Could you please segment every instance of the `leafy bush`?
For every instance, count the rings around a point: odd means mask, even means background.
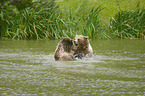
[[[38,39],[43,37],[44,35],[45,34],[41,32],[44,31],[45,31],[46,28],[44,24],[46,24],[46,22],[49,22],[48,25],[51,21],[52,23],[52,14],[53,16],[57,9],[57,8],[54,4],[54,0],[49,0],[49,2],[47,2],[43,0],[37,1],[38,2],[33,2],[33,5],[29,6],[26,7],[26,6],[20,8],[18,4],[22,3],[25,4],[25,3],[30,4],[27,2],[28,0],[14,0],[18,2],[13,2],[10,0],[6,2],[3,2],[2,10],[0,16],[1,14],[1,22],[2,22],[0,26],[1,26],[1,30],[2,32],[1,36],[4,36],[9,37],[15,39]],[[26,2],[21,2],[24,1]],[[30,0],[31,1],[33,0]]]
[[[11,6],[10,2],[5,2],[3,6],[3,9],[1,14],[2,28],[2,36],[11,37],[9,38],[18,39],[57,39],[63,36],[75,37],[74,36],[74,35],[79,34],[87,35],[91,38],[95,38],[97,37],[97,33],[96,33],[99,26],[100,20],[98,19],[98,15],[101,10],[102,10],[100,6],[95,8],[94,7],[90,10],[86,9],[85,5],[86,3],[87,2],[83,2],[76,12],[71,12],[70,10],[60,11],[58,7],[55,3],[54,0],[48,0],[50,1],[44,0],[39,0],[41,1],[33,2],[31,6],[24,7],[23,9],[18,7],[18,3],[13,2],[13,4],[16,4],[17,6],[12,5]],[[79,14],[81,11],[82,10],[86,11],[85,13]],[[16,0],[19,1],[21,0]]]
[[[0,32],[0,36],[3,37],[17,39],[58,39],[63,36],[68,36],[72,38],[77,34],[80,34],[88,36],[91,38],[109,39],[118,37],[119,38],[144,38],[145,36],[145,9],[140,9],[138,6],[137,10],[132,10],[124,11],[120,9],[119,2],[118,1],[118,5],[120,10],[114,17],[110,19],[110,24],[109,29],[107,23],[105,26],[101,26],[102,21],[99,19],[100,15],[99,17],[100,12],[104,9],[100,6],[95,6],[97,7],[92,6],[86,7],[89,1],[85,0],[80,0],[70,1],[72,2],[71,7],[67,4],[68,8],[66,8],[65,10],[65,6],[60,6],[64,8],[64,9],[59,8],[61,7],[53,0],[36,0],[33,2],[34,0],[2,0],[0,4],[1,13],[0,14],[0,22],[1,20],[0,27],[1,27]]]
[[[145,9],[140,10],[138,9],[139,10],[134,10],[124,11],[122,10],[117,13],[110,21],[110,30],[112,34],[112,35],[116,36],[120,38],[143,38],[145,35],[145,29],[144,31],[145,27]]]

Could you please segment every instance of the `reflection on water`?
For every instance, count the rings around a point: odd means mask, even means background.
[[[1,77],[0,81],[1,85],[0,88],[2,96],[9,95],[38,95],[62,96],[66,96],[70,95],[75,96],[94,95],[145,95],[144,89],[145,81],[145,49],[144,51],[145,45],[145,40],[94,40],[90,42],[94,50],[94,56],[91,58],[86,58],[82,60],[68,61],[54,61],[53,54],[57,45],[59,41],[51,40],[47,41],[43,40],[37,41],[29,40],[31,41],[4,41],[0,40],[0,69]]]

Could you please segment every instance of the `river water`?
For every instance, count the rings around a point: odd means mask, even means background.
[[[58,42],[58,40],[21,40],[17,41],[13,40],[0,40],[0,92],[1,96],[8,96],[6,95],[15,96],[19,95],[30,96],[36,95],[41,96],[92,96],[103,95],[107,96],[111,95],[118,96],[124,95],[122,96],[145,96],[145,40],[91,40],[90,42],[94,51],[94,56],[91,58],[86,58],[81,60],[71,61],[54,61],[53,55]]]

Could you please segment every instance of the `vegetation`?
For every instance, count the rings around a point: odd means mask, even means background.
[[[102,4],[102,0],[98,1],[91,3],[96,0],[69,0],[71,1],[66,0],[62,1],[56,0],[57,1],[51,0],[6,0],[4,1],[2,0],[0,10],[1,8],[0,19],[1,23],[0,24],[1,29],[0,30],[0,36],[3,37],[17,39],[58,39],[63,36],[75,37],[74,36],[74,35],[79,34],[86,35],[93,39],[96,38],[103,39],[103,38],[107,39],[118,38],[145,38],[145,10],[142,4],[143,3],[145,3],[144,1],[138,1],[136,6],[138,7],[134,8],[130,8],[130,10],[124,6],[120,6],[124,0],[121,1],[117,0],[113,4],[112,0],[105,0]],[[110,7],[111,10],[108,11],[108,15],[106,11],[108,2],[108,1],[110,1],[111,3],[113,7]],[[121,9],[125,8],[129,10]],[[114,6],[117,7],[118,8],[114,8]],[[114,10],[114,12],[112,12],[113,8]],[[135,1],[137,0],[133,0],[131,1]],[[116,9],[118,9],[118,13],[117,11]]]
[[[145,9],[141,9],[143,10],[136,10],[122,11],[122,10],[117,13],[110,21],[110,32],[113,36],[121,38],[144,38],[145,34]]]

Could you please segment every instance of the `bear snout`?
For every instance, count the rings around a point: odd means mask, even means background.
[[[77,41],[74,41],[75,46],[79,46],[78,45]]]

